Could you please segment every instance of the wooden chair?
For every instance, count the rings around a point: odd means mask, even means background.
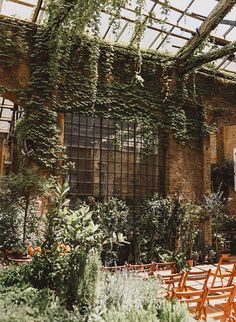
[[[211,287],[215,287],[217,278],[221,279],[220,280],[220,286],[228,286],[232,284],[234,276],[236,276],[236,261],[235,257],[230,257],[226,259],[225,260],[222,256],[219,261],[216,269],[214,273],[214,276],[212,282]],[[226,285],[224,285],[224,278],[226,282],[227,281]],[[228,278],[228,280],[225,279]]]
[[[182,273],[168,274],[164,275],[160,277],[161,281],[162,282],[163,282],[165,289],[164,297],[168,298],[172,296],[172,290],[175,289],[175,291],[181,291],[182,287],[183,280],[184,278],[185,272],[180,272]]]
[[[222,321],[220,322],[229,321],[235,321],[235,320],[232,315],[234,297],[235,297],[236,288],[235,284],[230,286],[220,287],[216,287],[208,289],[208,290],[205,303],[203,309],[203,319],[207,321],[210,319],[213,320]]]
[[[141,264],[128,264],[127,266],[127,270],[131,272],[131,271],[136,272],[143,272],[144,270],[144,266],[141,262]]]
[[[111,273],[117,272],[121,272],[126,270],[126,265],[123,265],[119,266],[113,266],[107,267],[109,266],[105,267],[102,267],[102,271],[109,272],[113,272]]]
[[[185,292],[181,291],[176,291],[174,288],[172,291],[172,298],[177,298],[180,302],[188,304],[187,305],[190,313],[196,320],[198,320],[202,319],[203,314],[203,310],[208,290],[206,289],[199,290],[195,291],[189,291]]]
[[[175,273],[176,269],[176,262],[159,262],[155,263],[156,265],[157,272],[158,271],[170,271],[171,273]]]
[[[210,269],[206,271],[195,272],[197,271],[188,271],[185,273],[181,288],[181,291],[194,290],[206,289],[207,288],[207,284],[211,273],[211,269]]]

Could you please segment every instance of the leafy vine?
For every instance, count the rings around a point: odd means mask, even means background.
[[[99,116],[116,119],[128,122],[135,122],[155,133],[172,131],[180,142],[210,134],[213,128],[205,122],[204,108],[200,103],[193,109],[187,106],[189,102],[186,93],[186,84],[184,76],[178,76],[173,68],[172,57],[164,56],[154,52],[145,52],[140,50],[139,45],[148,22],[142,19],[142,12],[145,1],[141,0],[137,1],[135,30],[130,46],[126,48],[113,45],[101,41],[97,36],[102,12],[110,12],[114,14],[113,21],[119,16],[125,1],[121,0],[102,1],[98,0],[73,0],[69,2],[65,0],[55,1],[50,0],[48,7],[48,14],[46,24],[37,28],[31,52],[31,78],[24,115],[16,129],[16,136],[23,166],[33,162],[55,174],[58,164],[62,165],[64,158],[63,148],[59,143],[59,135],[57,127],[57,112],[76,111],[93,116]],[[15,54],[18,49],[6,38],[4,42],[5,46],[1,51],[7,53],[10,45]],[[194,88],[194,100],[197,100],[197,92]],[[168,1],[164,2],[168,8]],[[92,37],[87,35],[88,30]]]

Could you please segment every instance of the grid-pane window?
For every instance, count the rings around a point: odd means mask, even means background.
[[[94,119],[88,116],[76,113],[67,113],[65,117],[65,143],[69,159],[74,163],[74,167],[69,176],[71,193],[83,197],[91,195],[97,198],[103,199],[113,196],[131,200],[136,199],[142,199],[150,196],[159,191],[159,156],[158,152],[159,142],[155,133],[145,130],[137,124],[131,123],[127,123],[110,119],[96,118]]]

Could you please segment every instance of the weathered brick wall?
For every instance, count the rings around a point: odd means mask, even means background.
[[[236,148],[236,125],[228,125],[228,126],[223,124],[219,130],[219,132],[212,138],[211,143],[211,164],[218,163],[219,163],[224,160],[233,160],[233,148]],[[230,202],[229,200],[228,209],[229,211],[232,216],[236,216],[236,194],[233,187],[230,188],[229,194]]]
[[[167,153],[166,178],[166,189],[168,194],[181,193],[186,199],[192,200],[201,201],[203,195],[209,193],[210,189],[210,183],[209,179],[210,171],[210,155],[209,140],[201,140],[196,142],[192,142],[191,146],[178,144],[172,134],[169,137]]]

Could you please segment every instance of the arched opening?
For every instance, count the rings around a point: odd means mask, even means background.
[[[14,144],[13,133],[17,120],[21,117],[22,113],[22,108],[18,105],[11,101],[5,98],[0,97],[0,175],[7,175],[16,168],[16,160],[14,152],[16,148]]]

